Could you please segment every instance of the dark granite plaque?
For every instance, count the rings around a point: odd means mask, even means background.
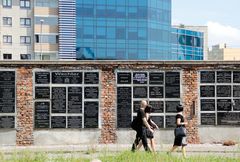
[[[0,71],[0,113],[14,113],[15,111],[15,77],[15,72],[13,71]]]
[[[217,83],[231,83],[231,71],[217,71]]]
[[[231,90],[232,90],[230,85],[217,85],[217,97],[231,97]]]
[[[215,111],[215,99],[201,99],[201,111]]]
[[[82,128],[82,117],[80,116],[69,116],[67,117],[68,123],[68,128]]]
[[[133,98],[147,98],[148,96],[148,91],[147,86],[134,86],[133,89]]]
[[[148,75],[147,72],[133,72],[133,84],[147,84],[148,79]]]
[[[52,72],[52,83],[55,84],[81,84],[82,82],[82,72]]]
[[[152,107],[153,108],[153,112],[151,113],[163,113],[164,111],[164,102],[162,101],[149,101],[149,103]]]
[[[141,103],[141,101],[133,101],[133,112],[136,113],[138,113],[136,112],[140,109]]]
[[[200,97],[214,97],[215,95],[215,86],[200,86]]]
[[[131,119],[132,100],[132,91],[131,87],[117,87],[117,127],[120,128],[128,128],[130,127]]]
[[[240,86],[238,85],[234,85],[233,88],[233,97],[240,97]]]
[[[7,129],[16,127],[15,126],[15,117],[13,116],[0,116],[0,128]]]
[[[149,97],[152,98],[163,98],[164,92],[163,87],[161,86],[150,86],[149,89]]]
[[[35,102],[35,107],[34,120],[35,128],[50,128],[50,103],[48,102]]]
[[[180,101],[167,101],[165,102],[166,108],[166,112],[173,113],[177,112],[177,108],[176,110],[177,107],[180,103]]]
[[[68,113],[82,113],[82,87],[68,87]]]
[[[231,111],[232,104],[231,99],[217,99],[217,110],[220,111]]]
[[[99,110],[99,105],[98,101],[85,101],[84,104],[84,128],[98,128],[98,117],[99,113],[98,108]]]
[[[151,120],[155,122],[158,126],[160,128],[164,128],[164,117],[162,116],[151,116]]]
[[[49,84],[50,82],[50,72],[35,72],[35,84]]]
[[[234,99],[233,110],[234,111],[240,111],[240,99]]]
[[[218,112],[217,115],[217,124],[220,125],[238,125],[239,127],[240,123],[240,112]]]
[[[35,89],[35,99],[50,99],[50,87],[42,87],[36,86]]]
[[[99,95],[99,91],[98,87],[84,87],[84,93],[85,99],[98,99]]]
[[[180,73],[178,72],[166,72],[165,75],[165,98],[180,98]]]
[[[52,113],[66,113],[66,87],[52,87]]]
[[[149,74],[149,84],[163,85],[164,83],[164,73],[160,72],[152,72],[150,73]]]
[[[51,116],[51,128],[66,128],[66,117],[64,116]]]
[[[201,113],[201,125],[215,125],[215,115],[216,117],[215,113]]]
[[[166,128],[175,128],[176,126],[176,116],[172,116],[168,115],[170,116],[166,116]]]
[[[117,84],[131,84],[132,78],[131,73],[129,72],[120,72],[118,73],[117,74]]]
[[[201,78],[200,82],[203,83],[215,83],[215,71],[201,71],[200,74],[200,78]]]
[[[240,71],[233,71],[233,83],[240,83]]]
[[[99,73],[97,72],[85,72],[84,75],[84,83],[87,84],[99,84]]]

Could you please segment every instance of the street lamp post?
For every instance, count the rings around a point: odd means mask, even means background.
[[[40,40],[39,38],[40,44],[40,60],[42,60],[42,30],[44,21],[42,18],[40,21],[41,24],[40,29]]]

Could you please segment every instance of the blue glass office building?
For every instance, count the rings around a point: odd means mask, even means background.
[[[131,60],[170,60],[174,59],[171,54],[171,34],[172,30],[171,25],[171,0],[76,0],[76,55],[78,60],[91,59]]]
[[[203,45],[204,39],[204,33],[202,32],[195,31],[182,28],[172,28],[172,34],[171,38],[172,46],[171,52],[172,50],[172,54],[171,54],[175,61],[176,60],[203,60],[204,56],[204,49]]]

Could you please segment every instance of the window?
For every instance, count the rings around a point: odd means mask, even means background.
[[[29,36],[20,36],[20,43],[23,44],[30,44],[31,42],[31,37]]]
[[[31,60],[31,54],[20,54],[20,59],[23,60]]]
[[[3,59],[6,60],[11,60],[12,58],[12,54],[3,54]]]
[[[3,42],[6,43],[12,43],[12,36],[10,35],[3,35]]]
[[[42,36],[38,35],[35,35],[35,42],[38,43],[45,43],[54,44],[58,43],[58,35],[40,35]]]
[[[31,26],[31,19],[29,18],[20,18],[20,25],[23,26]]]
[[[12,24],[12,18],[10,17],[3,17],[3,25],[6,25],[11,26]]]
[[[5,7],[12,7],[12,0],[3,0],[2,2],[4,3],[2,4],[4,8]]]
[[[20,8],[30,8],[30,0],[20,0]]]

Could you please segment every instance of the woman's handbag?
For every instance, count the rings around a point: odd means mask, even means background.
[[[181,126],[181,127],[174,128],[176,129],[174,131],[175,137],[185,137],[186,135],[186,128]]]

